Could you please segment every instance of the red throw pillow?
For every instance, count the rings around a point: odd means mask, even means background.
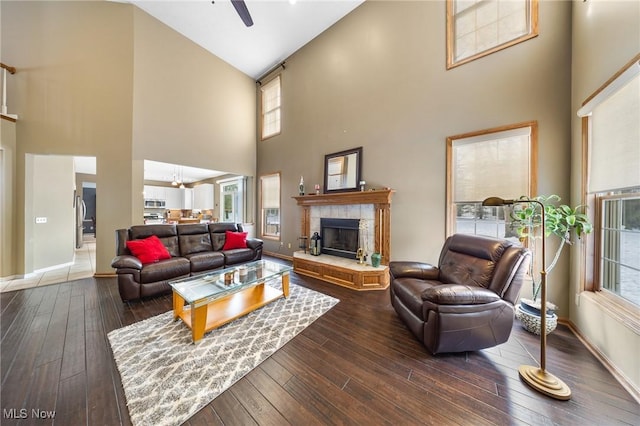
[[[126,242],[126,245],[133,255],[139,259],[144,264],[157,262],[160,260],[172,258],[170,254],[164,245],[158,237],[153,235],[145,239],[137,240],[131,240]]]
[[[246,240],[247,232],[238,232],[226,231],[225,243],[223,247],[223,250],[237,249],[242,248],[247,248]]]

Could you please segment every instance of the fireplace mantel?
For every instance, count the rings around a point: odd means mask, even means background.
[[[390,189],[385,189],[381,190],[359,191],[312,195],[294,196],[297,201],[298,205],[303,206],[342,205],[369,204],[391,204],[391,198],[394,191]]]
[[[337,205],[373,205],[375,213],[374,230],[374,250],[381,254],[381,263],[386,266],[390,260],[390,209],[392,196],[395,191],[391,189],[383,189],[379,190],[361,191],[295,196],[298,205],[302,207],[303,211],[301,222],[301,236],[310,236],[310,228],[311,218],[310,213],[311,207],[315,207]]]

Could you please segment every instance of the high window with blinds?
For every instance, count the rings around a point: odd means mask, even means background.
[[[535,154],[537,135],[537,122],[524,123],[455,136],[447,138],[447,234],[464,233],[485,235],[503,238],[514,237],[511,230],[505,226],[505,209],[501,207],[482,207],[482,200],[494,196],[506,199],[514,199],[523,196],[530,196],[535,193]]]
[[[538,35],[538,0],[447,0],[447,69],[452,68],[532,38]]]
[[[272,239],[280,239],[280,173],[265,175],[260,177],[261,201],[261,221],[262,237]]]
[[[261,139],[264,140],[281,133],[281,79],[279,75],[263,85],[260,90],[261,96]]]
[[[595,255],[593,279],[593,288],[607,291],[635,305],[640,306],[640,79],[640,55],[638,55],[586,101],[577,114],[583,118],[587,156],[586,179],[587,199],[594,222],[594,249]]]

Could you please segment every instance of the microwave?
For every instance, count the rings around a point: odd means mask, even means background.
[[[165,208],[166,204],[165,200],[150,199],[146,199],[145,198],[144,203],[145,208]]]

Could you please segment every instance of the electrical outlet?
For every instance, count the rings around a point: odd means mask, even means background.
[[[288,243],[288,247],[290,250],[291,246],[291,243]]]

